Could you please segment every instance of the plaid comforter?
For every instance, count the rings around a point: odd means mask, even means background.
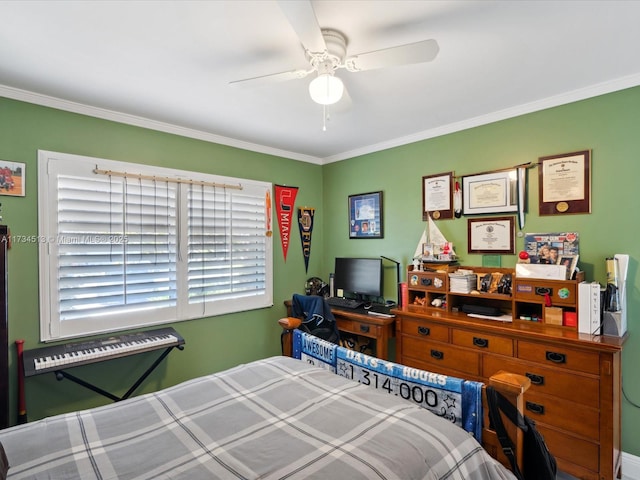
[[[261,479],[461,479],[512,479],[511,474],[493,460],[467,432],[422,408],[291,358],[273,357],[200,378],[160,391],[102,407],[61,415],[0,431],[0,438],[9,459],[9,479]]]

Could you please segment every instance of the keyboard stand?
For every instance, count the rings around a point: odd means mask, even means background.
[[[160,355],[135,382],[123,396],[119,397],[99,387],[77,377],[63,370],[55,370],[54,373],[58,381],[61,381],[65,378],[94,392],[104,396],[116,402],[124,400],[130,397],[133,393],[152,372],[166,357],[175,347],[181,350],[185,349],[183,345],[174,345],[166,348]],[[106,357],[105,361],[114,360]],[[138,352],[142,354],[146,352]]]

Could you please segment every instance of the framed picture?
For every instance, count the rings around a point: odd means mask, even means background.
[[[535,264],[557,264],[560,257],[578,256],[579,252],[579,232],[554,232],[552,233],[526,233],[524,237],[524,250],[529,256],[530,263]]]
[[[8,161],[0,159],[0,195],[25,196],[25,187],[26,183],[25,178],[26,168],[26,164],[22,163]]]
[[[590,160],[590,151],[579,151],[554,156],[540,157],[538,166],[539,178],[539,215],[552,215],[586,213],[591,213]]]
[[[353,195],[348,196],[349,228],[349,238],[354,239],[360,239],[383,238],[383,200],[382,191]]]
[[[422,190],[423,220],[427,221],[429,216],[435,220],[453,218],[453,172],[450,172],[442,174],[425,176],[422,177]]]
[[[566,266],[567,270],[567,275],[566,279],[570,281],[573,277],[575,271],[576,271],[579,255],[560,255],[557,260],[557,264]]]
[[[463,177],[463,214],[468,215],[494,213],[500,213],[517,212],[518,208],[517,181],[517,169]]]
[[[515,224],[513,215],[505,217],[479,218],[468,219],[468,254],[515,254],[515,249],[514,242]]]

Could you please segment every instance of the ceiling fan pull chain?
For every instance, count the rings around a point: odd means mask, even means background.
[[[326,110],[326,105],[323,105],[323,131],[326,131],[326,121],[327,117]]]

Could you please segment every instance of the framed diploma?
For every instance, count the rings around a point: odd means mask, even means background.
[[[590,170],[590,151],[580,151],[559,155],[540,157],[538,166],[539,178],[539,215],[552,215],[586,213],[591,213]]]
[[[463,177],[463,214],[467,215],[493,213],[500,213],[517,212],[518,208],[517,181],[517,169]]]
[[[468,219],[468,254],[515,254],[514,240],[515,224],[513,216],[501,217]]]
[[[422,177],[423,207],[423,220],[427,222],[429,215],[433,220],[444,219],[449,219],[453,218],[453,171],[447,173]]]

